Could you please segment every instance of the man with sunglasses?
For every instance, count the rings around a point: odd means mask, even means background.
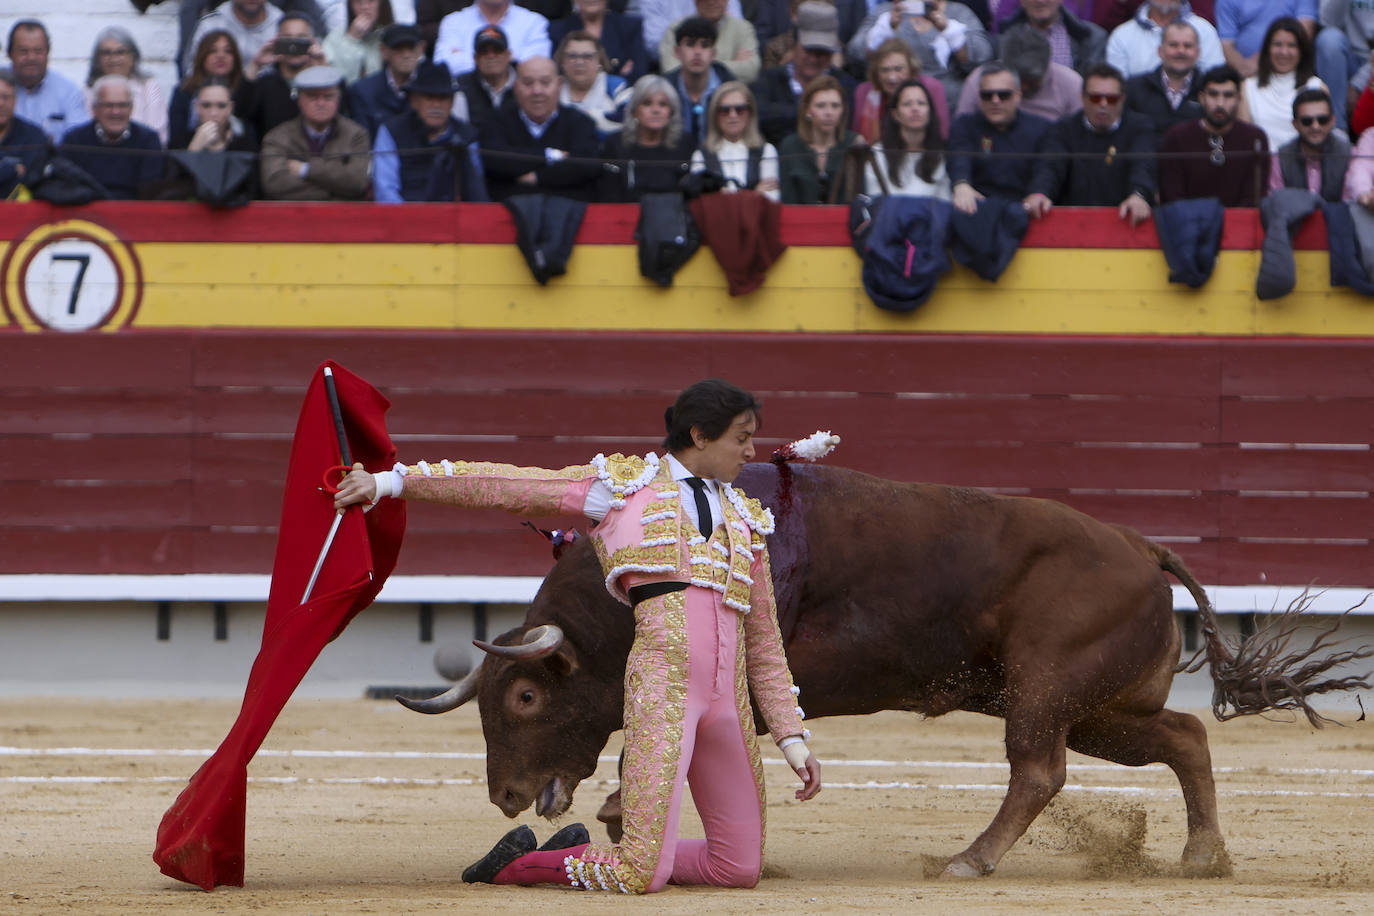
[[[1040,32],[1028,26],[1018,26],[1003,34],[999,43],[999,61],[1017,73],[1021,86],[1020,111],[1041,117],[1051,122],[1080,109],[1083,77],[1073,69],[1052,61],[1049,42]],[[954,113],[956,117],[978,110],[982,67],[978,67],[961,87]]]
[[[1269,150],[1265,132],[1251,123],[1236,118],[1242,78],[1230,64],[1210,69],[1202,76],[1199,99],[1203,112],[1202,119],[1177,124],[1166,133],[1160,151],[1159,184],[1161,201],[1167,203],[1175,200],[1214,197],[1227,207],[1255,207],[1268,190]]]
[[[1057,121],[1044,136],[1032,175],[1031,190],[1025,201],[1027,211],[1036,218],[1047,214],[1055,204],[1070,206],[1117,207],[1119,215],[1133,227],[1150,218],[1155,191],[1153,127],[1145,117],[1124,110],[1124,77],[1108,63],[1091,68],[1085,81],[1082,109]]]
[[[1271,191],[1285,187],[1304,189],[1320,196],[1326,201],[1335,202],[1343,200],[1346,174],[1351,160],[1351,144],[1333,130],[1335,126],[1332,101],[1325,91],[1308,88],[1297,95],[1292,103],[1293,121],[1299,136],[1278,148],[1271,164],[1269,187]]]
[[[1050,124],[1047,120],[1019,110],[1021,83],[1016,73],[1004,64],[995,61],[984,65],[979,80],[980,110],[956,118],[951,128],[948,147],[948,172],[953,188],[953,205],[965,213],[975,213],[981,200],[988,196],[1022,201],[1028,192],[1034,160],[1032,155]]]

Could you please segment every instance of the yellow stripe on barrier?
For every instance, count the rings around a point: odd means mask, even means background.
[[[1294,294],[1264,303],[1253,295],[1259,252],[1222,251],[1210,282],[1198,292],[1168,282],[1164,256],[1156,250],[1022,249],[998,283],[987,283],[959,266],[943,278],[931,299],[913,314],[891,314],[875,307],[861,288],[860,261],[850,248],[792,247],[769,272],[764,287],[746,297],[727,297],[723,273],[705,248],[677,274],[673,288],[662,289],[640,276],[633,246],[585,245],[574,249],[567,274],[542,287],[534,283],[518,250],[512,245],[139,243],[135,247],[143,268],[143,300],[133,323],[138,327],[448,328],[787,331],[827,333],[858,332],[1374,336],[1374,304],[1356,294],[1330,288],[1326,252],[1297,252],[1298,284]]]

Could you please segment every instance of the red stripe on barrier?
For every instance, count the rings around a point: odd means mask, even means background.
[[[71,219],[88,220],[109,228],[125,242],[426,244],[512,244],[515,239],[514,223],[500,204],[406,204],[257,202],[235,210],[215,210],[192,202],[104,202],[66,209],[39,202],[11,203],[0,209],[0,239],[19,240],[45,223]],[[1021,247],[1064,249],[1159,249],[1159,241],[1152,221],[1133,229],[1118,217],[1116,208],[1061,208],[1032,223]],[[782,221],[782,241],[789,246],[848,246],[847,208],[835,206],[787,206]],[[639,208],[628,204],[590,204],[575,243],[631,246]],[[1231,209],[1226,214],[1222,245],[1225,250],[1255,250],[1264,240],[1257,209]],[[1294,236],[1294,247],[1301,250],[1326,250],[1325,224],[1318,212]]]

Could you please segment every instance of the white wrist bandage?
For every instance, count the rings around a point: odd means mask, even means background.
[[[794,736],[783,740],[779,748],[782,752],[789,766],[795,771],[804,770],[806,762],[810,756],[810,752],[805,742],[802,738]]]
[[[392,490],[393,484],[394,472],[390,471],[373,473],[375,488],[376,492],[372,504],[374,505],[382,499],[394,495]]]

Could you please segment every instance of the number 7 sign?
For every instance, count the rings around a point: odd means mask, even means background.
[[[14,245],[1,269],[5,307],[12,317],[27,330],[85,331],[97,329],[111,331],[128,324],[141,296],[141,269],[132,249],[107,229],[89,222],[73,220],[41,227]]]

